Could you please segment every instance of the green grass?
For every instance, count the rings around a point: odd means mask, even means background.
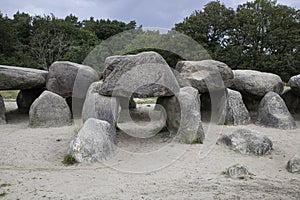
[[[64,158],[62,162],[63,164],[68,165],[73,165],[79,162],[72,156],[73,155],[67,154],[64,156]]]
[[[16,99],[19,92],[19,90],[10,90],[6,91],[0,91],[0,95],[4,98],[2,99]]]
[[[157,98],[155,97],[151,98],[147,98],[139,99],[134,99],[137,104],[156,104]]]
[[[0,197],[3,197],[7,195],[7,193],[5,192],[0,192]]]
[[[1,184],[0,187],[0,188],[7,187],[11,186],[11,184],[3,183],[5,184]]]

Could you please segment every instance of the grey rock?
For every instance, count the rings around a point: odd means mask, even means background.
[[[249,172],[248,168],[246,166],[239,164],[235,164],[237,165],[234,165],[226,169],[225,174],[230,177],[233,178],[241,178],[250,177],[254,175],[253,173]]]
[[[116,55],[118,56],[111,56],[106,58],[105,60],[104,67],[103,75],[102,77],[104,81],[110,74],[120,63],[122,61],[126,59],[126,56],[120,56]]]
[[[9,66],[0,65],[0,90],[24,90],[31,89],[44,88],[46,84],[47,76],[48,72],[47,71],[28,68]]]
[[[161,97],[157,99],[157,105],[161,105],[165,109],[167,121],[166,119],[166,125],[171,134],[175,135],[181,142],[188,143],[192,143],[203,142],[205,135],[202,126],[200,108],[200,98],[197,89],[190,87],[181,88],[179,93],[172,97]]]
[[[294,94],[291,89],[289,89],[285,91],[284,92],[281,96],[283,100],[284,100],[287,107],[290,112],[290,113],[295,114],[296,114],[300,113],[300,97]]]
[[[114,154],[115,150],[115,141],[116,133],[114,128],[108,122],[92,118],[89,118],[84,124],[75,138],[70,144],[70,148],[69,149],[68,154],[72,155],[78,162],[98,162],[106,160]]]
[[[296,155],[288,161],[286,168],[290,173],[300,173],[300,155]]]
[[[192,86],[189,80],[188,80],[180,73],[176,70],[171,68],[172,71],[180,87],[180,88],[185,87],[192,87]]]
[[[116,66],[112,67],[113,69],[105,79],[100,89],[100,94],[106,96],[118,96],[130,98],[131,96],[139,98],[155,97],[166,96],[171,96],[179,91],[179,86],[176,79],[173,74],[170,68],[162,56],[155,52],[145,52],[135,55],[129,55],[120,61]]]
[[[294,129],[296,128],[296,124],[293,117],[291,115],[284,101],[277,93],[273,92],[268,92],[262,100],[261,100],[258,111],[257,116],[256,124],[262,126],[275,128],[284,129]]]
[[[260,100],[266,94],[271,91],[275,92],[280,95],[283,91],[283,83],[280,77],[277,75],[270,73],[266,73],[253,70],[233,70],[234,78],[234,82],[231,88],[240,92],[244,97],[244,94],[249,96],[252,98]]]
[[[198,89],[200,93],[205,93],[209,91],[222,89],[223,88],[230,87],[233,83],[233,79],[234,77],[231,69],[224,63],[218,61],[212,60],[204,60],[202,61],[182,61],[178,62],[175,68],[184,78],[190,82],[191,86]]]
[[[2,96],[0,94],[0,126],[2,124],[6,124],[6,118],[5,113],[6,111],[4,101]]]
[[[44,91],[33,103],[30,108],[29,115],[29,126],[33,128],[40,127],[59,127],[64,126],[71,125],[72,122],[71,117],[71,112],[65,100],[60,96],[54,93],[48,91]]]
[[[102,83],[98,82],[94,82],[96,83],[92,83],[87,93],[82,112],[82,118],[83,122],[84,122],[90,118],[94,118],[106,121],[112,124],[113,127],[115,127],[118,116],[119,108],[119,103],[116,97],[109,97],[103,96],[98,93],[100,87],[101,87]]]
[[[292,77],[291,77],[288,83],[295,95],[300,96],[300,74]]]
[[[91,83],[99,80],[99,77],[96,71],[91,67],[79,64],[66,61],[57,61],[52,64],[49,69],[49,73],[47,82],[46,86],[48,90],[57,94],[65,98],[72,97],[84,99],[87,91]],[[73,93],[76,92],[76,94]]]
[[[235,131],[231,134],[229,135],[224,135],[219,138],[217,144],[222,144],[231,149],[237,152],[244,154],[252,154],[260,156],[263,155],[269,154],[272,149],[273,144],[271,140],[268,137],[264,136],[257,132],[250,130],[244,129],[240,129]]]
[[[30,90],[20,90],[20,92],[18,93],[16,101],[18,106],[18,110],[21,112],[28,113],[33,102],[41,95],[44,90],[45,89],[32,89]]]
[[[245,125],[250,123],[250,116],[248,111],[243,101],[241,94],[238,92],[233,90],[227,89],[228,94],[227,95],[227,104],[225,112],[226,112],[225,123],[225,124],[240,125]]]

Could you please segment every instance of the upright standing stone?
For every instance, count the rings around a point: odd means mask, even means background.
[[[238,92],[233,90],[227,89],[227,104],[225,112],[226,112],[225,123],[225,124],[240,125],[245,125],[250,123],[250,116],[248,111],[243,101],[241,94]]]
[[[290,112],[290,113],[295,114],[300,113],[300,96],[295,95],[294,92],[293,93],[291,89],[289,89],[285,91],[281,96]]]
[[[294,92],[295,95],[300,96],[300,74],[292,77],[291,77],[288,83],[290,85],[292,92]]]
[[[29,113],[29,126],[33,128],[40,127],[57,127],[71,125],[72,122],[71,117],[71,112],[66,102],[62,97],[58,95],[48,91],[44,91],[33,103],[31,106]]]
[[[71,143],[68,153],[72,156],[79,162],[98,162],[106,160],[114,154],[115,150],[115,139],[116,135],[115,130],[108,122],[92,118],[89,118],[84,124],[78,134],[75,138]]]
[[[291,115],[284,101],[277,93],[273,92],[268,92],[265,96],[261,101],[259,105],[256,123],[258,125],[282,129],[294,129],[296,128],[296,124],[293,117]]]
[[[110,123],[114,128],[116,125],[117,118],[118,116],[119,108],[119,104],[118,100],[114,97],[109,97],[103,96],[98,93],[100,87],[101,87],[102,83],[98,82],[94,82],[96,83],[92,83],[87,93],[87,96],[85,100],[82,112],[82,118],[83,122],[84,122],[90,118],[94,118],[106,121]]]
[[[4,101],[2,96],[0,94],[0,126],[2,124],[6,124],[6,118],[5,113],[6,111]]]
[[[18,106],[18,110],[21,112],[23,112],[28,113],[32,104],[41,94],[44,90],[44,89],[33,89],[31,90],[21,90],[18,94],[16,101]]]
[[[157,104],[161,105],[165,109],[167,117],[166,125],[168,129],[173,135],[176,134],[180,141],[186,143],[192,143],[203,142],[204,138],[204,132],[202,126],[201,120],[200,105],[200,99],[198,91],[194,88],[190,87],[181,88],[179,93],[172,97],[161,97],[157,99]]]

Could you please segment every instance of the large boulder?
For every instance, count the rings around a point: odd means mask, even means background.
[[[5,113],[6,111],[4,101],[2,96],[0,94],[0,126],[2,124],[6,124],[6,118]]]
[[[28,68],[17,67],[0,65],[0,90],[21,90],[45,88],[47,77],[48,72],[47,71]]]
[[[119,66],[120,62],[126,59],[126,56],[122,56],[116,55],[118,56],[112,56],[108,57],[105,59],[103,75],[103,80],[105,80],[115,68]]]
[[[41,94],[44,90],[45,89],[32,89],[30,90],[20,90],[17,96],[16,102],[17,102],[18,109],[21,113],[22,112],[28,113],[32,104]]]
[[[192,87],[197,88],[201,94],[213,90],[223,89],[225,87],[230,87],[233,83],[233,79],[234,77],[231,69],[224,63],[218,61],[212,60],[205,60],[201,61],[182,61],[178,62],[175,69],[181,74],[184,79],[188,80]]]
[[[98,94],[100,86],[101,88],[102,83],[100,82],[96,82],[91,84],[87,93],[82,112],[82,118],[83,122],[84,122],[90,118],[94,118],[106,121],[112,124],[113,127],[115,127],[118,115],[119,109],[119,103],[116,97],[108,97]]]
[[[300,173],[300,155],[296,155],[288,161],[286,168],[289,172],[294,173]]]
[[[268,92],[265,96],[261,101],[259,105],[257,116],[256,124],[259,125],[267,127],[277,128],[282,129],[294,129],[296,128],[296,124],[293,117],[291,115],[284,101],[277,93],[273,92]]]
[[[292,90],[292,92],[298,96],[300,96],[300,74],[292,77],[291,77],[288,83]]]
[[[49,73],[47,82],[46,86],[48,90],[57,94],[65,98],[70,97],[83,98],[84,100],[87,91],[91,83],[99,80],[99,77],[96,71],[91,67],[79,64],[66,61],[57,61],[52,64],[49,69]],[[72,93],[76,90],[76,94]]]
[[[30,108],[29,115],[29,126],[33,128],[40,127],[57,127],[71,125],[72,122],[71,117],[71,112],[65,100],[60,96],[54,93],[48,91],[44,91],[33,103]]]
[[[75,139],[71,142],[70,147],[68,153],[72,156],[79,162],[98,162],[109,159],[114,153],[115,151],[115,141],[116,133],[114,128],[108,122],[92,118],[89,118],[84,124]]]
[[[272,149],[273,144],[271,140],[268,137],[264,136],[257,132],[251,130],[245,129],[238,129],[231,134],[222,136],[219,138],[217,143],[220,144],[224,145],[234,151],[244,154],[252,154],[260,156],[262,155],[269,154]]]
[[[194,88],[190,87],[181,88],[179,93],[172,97],[161,97],[157,99],[157,104],[162,106],[166,112],[166,119],[167,117],[166,123],[167,127],[171,134],[175,135],[181,142],[188,143],[199,143],[203,142],[204,138],[204,132],[202,126],[200,108],[200,99],[198,91]]]
[[[250,123],[250,116],[248,111],[243,101],[241,94],[238,92],[233,90],[227,89],[227,104],[225,112],[226,112],[225,123],[225,124],[230,125],[228,124],[237,125],[245,125]]]
[[[122,57],[120,61],[112,62],[114,66],[112,68],[108,63],[106,67],[110,70],[104,70],[105,79],[100,89],[100,94],[106,96],[118,96],[130,98],[131,96],[141,98],[154,97],[169,96],[173,95],[179,91],[179,86],[176,79],[173,74],[170,68],[162,56],[155,52],[145,52],[135,55],[130,55]]]
[[[295,114],[300,113],[300,96],[295,95],[292,91],[291,89],[287,89],[281,96],[290,112],[290,113]]]
[[[232,89],[236,90],[242,93],[242,95],[248,95],[252,98],[260,100],[266,94],[271,91],[280,94],[283,92],[283,83],[280,77],[277,75],[270,73],[266,73],[253,70],[233,70],[234,77],[234,81],[232,87]]]

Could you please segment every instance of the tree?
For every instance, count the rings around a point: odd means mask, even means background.
[[[223,52],[228,43],[229,38],[228,35],[232,27],[232,21],[234,17],[234,10],[228,8],[223,4],[218,1],[214,1],[209,3],[204,7],[203,11],[195,11],[189,18],[185,18],[183,22],[175,25],[175,30],[186,34],[191,37],[198,42],[205,48],[209,51],[210,55],[215,59],[222,60],[224,59]]]
[[[292,75],[299,74],[300,68],[299,54],[300,42],[299,36],[300,34],[300,16],[299,11],[284,5],[278,5],[276,1],[270,0],[255,0],[238,6],[236,11],[226,7],[218,1],[208,3],[202,11],[196,11],[181,23],[175,25],[175,29],[190,36],[208,49],[213,59],[219,60],[224,62],[234,69],[252,69],[275,73],[281,76],[284,81],[287,81]]]

